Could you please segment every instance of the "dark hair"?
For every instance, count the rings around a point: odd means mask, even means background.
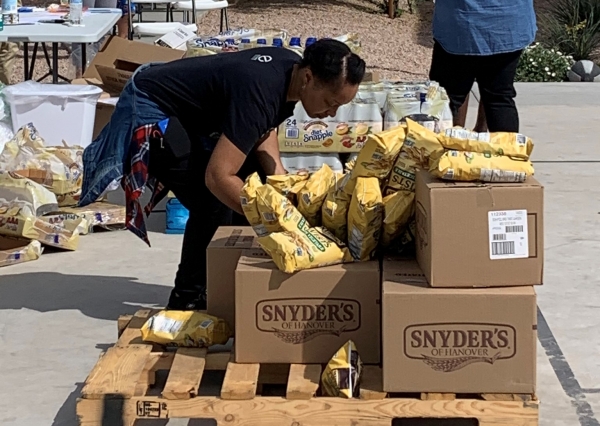
[[[365,62],[357,55],[351,52],[350,48],[345,44],[339,41],[332,39],[320,39],[306,49],[299,67],[304,68],[309,67],[316,79],[325,84],[332,85],[343,83],[347,83],[353,85],[357,85],[362,82],[365,72]]]

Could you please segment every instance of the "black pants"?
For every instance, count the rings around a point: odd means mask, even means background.
[[[446,52],[436,41],[433,50],[432,60],[429,78],[437,82],[447,91],[453,115],[456,119],[459,109],[465,101],[475,81],[477,82],[488,125],[489,131],[494,132],[502,131],[509,132],[519,132],[519,118],[514,100],[516,93],[514,86],[514,80],[519,59],[523,51],[518,51],[487,56],[456,55]]]
[[[150,149],[149,174],[155,177],[166,187],[173,192],[176,197],[189,212],[189,216],[184,235],[180,262],[176,276],[174,292],[178,293],[182,298],[192,300],[199,297],[205,300],[206,294],[206,249],[216,231],[219,226],[236,225],[248,225],[246,219],[233,211],[218,200],[207,188],[205,182],[205,172],[210,156],[210,152],[202,150],[197,144],[192,144],[191,152],[183,157],[178,159],[171,158],[158,143],[153,143]],[[243,179],[254,171],[258,171],[256,159],[251,153],[238,175]],[[165,140],[162,145],[168,146],[169,141]]]

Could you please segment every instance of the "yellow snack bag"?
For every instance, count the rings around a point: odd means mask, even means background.
[[[289,199],[277,191],[268,183],[257,188],[256,192],[257,196],[257,207],[263,224],[267,233],[283,231],[283,217],[293,211],[297,211]]]
[[[445,131],[445,134],[440,135],[440,142],[446,149],[471,152],[486,153],[497,156],[506,156],[518,159],[528,160],[534,147],[531,139],[524,135],[517,133],[502,132],[492,133],[480,133],[474,132],[461,128],[450,128]]]
[[[322,224],[341,241],[346,241],[347,237],[347,214],[351,198],[351,194],[345,193],[344,188],[351,176],[347,174],[330,189],[323,204],[321,212]]]
[[[242,209],[246,218],[258,236],[262,236],[267,234],[267,231],[261,220],[261,216],[258,209],[257,198],[257,190],[262,184],[259,176],[256,172],[247,177],[244,185],[241,190],[240,198]]]
[[[370,259],[377,247],[380,238],[383,214],[382,196],[378,179],[374,177],[368,178],[358,178],[356,184],[348,212],[348,245],[352,255],[355,260],[365,261]]]
[[[307,172],[301,172],[297,174],[278,175],[268,176],[266,183],[272,186],[280,193],[288,198],[292,203],[297,204],[297,195],[307,182],[309,175]]]
[[[383,230],[381,238],[381,245],[385,248],[389,247],[393,241],[400,237],[407,227],[410,220],[414,213],[414,203],[415,193],[407,191],[398,191],[383,198],[383,207],[384,211],[383,220]]]
[[[301,270],[348,262],[352,262],[352,257],[346,247],[341,247],[342,243],[338,241],[326,229],[310,227],[307,221],[303,217],[296,225],[297,230],[272,233],[264,237],[258,238],[258,243],[271,257],[280,270],[287,273],[293,273]]]
[[[433,175],[447,180],[462,181],[507,182],[524,182],[528,176],[532,176],[534,172],[532,164],[529,160],[514,160],[508,157],[502,156],[494,156],[487,154],[450,150],[443,154],[439,159],[434,162],[430,171]]]
[[[360,378],[362,371],[362,363],[354,342],[350,340],[336,352],[328,363],[321,376],[321,385],[323,396],[347,398],[347,399],[359,397],[359,390]]]
[[[303,189],[299,191],[298,204],[298,211],[304,216],[311,226],[319,226],[321,223],[321,208],[329,190],[336,181],[336,175],[327,164],[323,164],[322,168],[310,176]]]
[[[377,134],[369,135],[364,147],[360,151],[356,160],[356,164],[352,170],[352,175],[354,178],[361,177],[376,177],[380,179],[385,179],[391,171],[393,164],[403,145],[406,135],[406,128],[403,126],[398,126],[394,128]]]
[[[383,192],[384,196],[400,190],[410,191],[414,191],[415,185],[416,171],[420,169],[429,169],[430,165],[430,159],[436,159],[443,154],[444,149],[440,142],[437,134],[414,121],[407,118],[407,135],[401,150],[395,162],[386,185]]]
[[[144,341],[157,343],[169,346],[186,347],[209,347],[216,344],[225,344],[233,335],[228,324],[222,319],[196,311],[183,311],[165,310],[159,312],[147,320],[141,329],[142,337]]]

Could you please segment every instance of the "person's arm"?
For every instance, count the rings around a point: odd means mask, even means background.
[[[236,175],[246,159],[246,155],[233,143],[223,134],[220,138],[210,158],[205,174],[205,182],[208,189],[224,204],[239,214],[243,215],[240,199],[240,192],[244,182]]]
[[[261,166],[267,175],[283,175],[287,173],[281,161],[278,140],[276,130],[272,130],[268,136],[261,142],[259,142],[255,151],[259,162]]]

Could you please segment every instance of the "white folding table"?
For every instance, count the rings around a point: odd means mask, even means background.
[[[35,43],[34,56],[37,51],[37,44],[52,43],[52,62],[50,66],[53,83],[58,83],[59,78],[66,79],[58,74],[58,48],[61,43],[82,44],[82,64],[84,71],[87,60],[86,55],[86,44],[98,42],[105,35],[110,32],[122,15],[122,11],[118,9],[90,9],[83,13],[83,26],[72,26],[54,23],[39,23],[39,19],[61,19],[61,14],[42,12],[19,13],[20,24],[14,25],[5,25],[3,31],[0,31],[0,42],[24,43],[24,67],[25,81],[32,78],[35,55],[32,60],[31,69],[29,67],[29,43]],[[46,60],[49,62],[46,51]]]

